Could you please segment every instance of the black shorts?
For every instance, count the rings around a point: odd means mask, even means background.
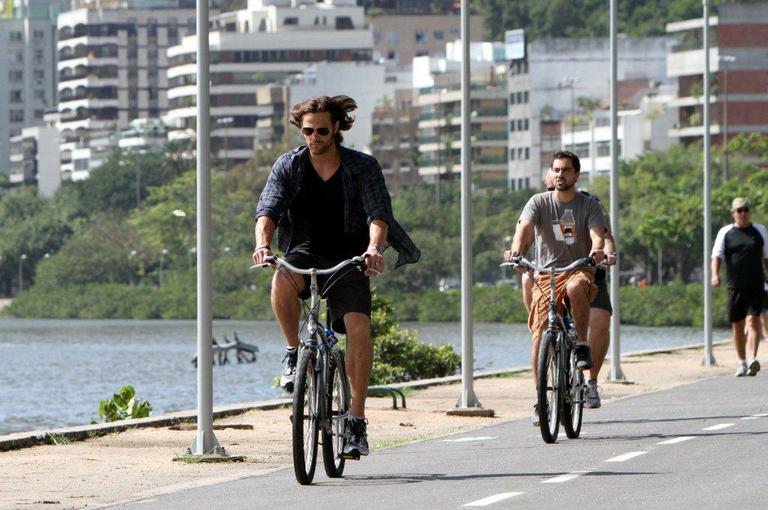
[[[742,321],[749,315],[759,316],[763,310],[765,291],[761,288],[729,288],[727,298],[727,314],[730,322],[733,323]]]
[[[339,333],[345,334],[346,330],[343,319],[344,315],[351,312],[356,312],[371,316],[371,296],[369,278],[365,276],[363,272],[352,266],[347,266],[334,275],[318,276],[318,290],[327,301],[330,323],[333,330]],[[283,255],[290,264],[303,269],[314,267],[320,269],[332,267],[345,259],[316,256],[297,250]],[[310,299],[310,277],[305,274],[304,279],[305,286],[299,297],[303,300]]]
[[[610,294],[607,285],[607,283],[604,278],[602,281],[596,281],[595,283],[597,287],[597,292],[596,296],[590,305],[590,308],[594,308],[601,309],[608,311],[611,316],[613,311],[612,306],[610,299]]]

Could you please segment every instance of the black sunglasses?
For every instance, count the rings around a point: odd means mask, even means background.
[[[326,127],[315,128],[307,127],[303,127],[302,130],[303,135],[308,137],[312,135],[315,131],[321,136],[326,136],[330,133],[330,129]]]
[[[741,207],[743,208],[739,208],[735,209],[735,212],[740,213],[747,213],[751,210],[747,207]]]

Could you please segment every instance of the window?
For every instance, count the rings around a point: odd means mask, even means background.
[[[524,91],[523,96],[523,101],[524,103],[528,103],[529,101],[529,91]]]
[[[45,79],[45,71],[43,70],[37,69],[33,71],[33,75],[35,80],[41,80]]]
[[[354,29],[354,25],[351,17],[347,16],[337,16],[335,22],[335,26],[336,30],[350,30]]]
[[[517,151],[517,159],[521,160],[525,158],[523,158],[524,153],[524,149],[522,148],[518,148]]]
[[[515,159],[516,149],[514,148],[510,148],[510,160],[514,161]]]
[[[12,103],[18,103],[23,102],[23,97],[22,90],[11,90],[9,94],[9,101]]]
[[[391,45],[398,45],[399,43],[399,32],[398,32],[394,30],[390,30],[388,31],[387,32],[387,43]]]
[[[23,52],[12,52],[9,56],[9,61],[12,63],[23,63],[24,61],[24,56]]]
[[[45,101],[45,91],[43,90],[36,89],[33,94],[35,99],[41,101]]]
[[[178,31],[178,24],[176,18],[169,18],[167,21],[168,26],[167,27],[167,38],[169,44],[174,44],[178,43],[179,36]]]
[[[510,122],[510,132],[514,132],[516,129],[516,123],[514,119],[513,118]]]
[[[375,30],[373,33],[374,44],[378,44],[381,42],[382,36],[382,32],[379,30]]]
[[[425,44],[427,41],[427,35],[425,31],[423,30],[416,30],[415,33],[415,42],[418,44]]]
[[[35,119],[43,119],[44,115],[44,110],[40,109],[36,109],[34,112],[34,115]]]
[[[12,31],[10,32],[9,33],[9,41],[13,43],[14,42],[22,42],[23,40],[23,33],[18,31]]]
[[[436,40],[443,40],[444,38],[444,33],[441,29],[440,31],[433,31],[433,39]]]
[[[42,65],[44,60],[44,50],[40,49],[35,49],[34,52],[34,63],[37,65]]]
[[[529,130],[529,119],[527,118],[525,119],[524,120],[524,124],[523,124],[525,132]]]
[[[41,40],[45,38],[45,32],[42,30],[34,30],[33,33],[33,39],[37,40]]]
[[[516,103],[516,95],[515,93],[511,93],[509,97],[509,101],[511,105],[517,104]]]
[[[518,119],[517,122],[517,130],[519,131],[523,131],[523,121],[522,119]]]
[[[24,120],[24,110],[10,110],[9,113],[9,118],[10,122],[23,122]]]
[[[157,36],[157,20],[153,18],[148,18],[147,21],[147,36],[150,38],[156,38]]]
[[[19,70],[11,70],[8,72],[8,76],[9,82],[18,82],[23,81],[23,71]]]
[[[288,26],[295,26],[299,24],[299,20],[298,17],[285,17],[283,21],[283,25]]]
[[[524,159],[526,160],[530,159],[530,151],[529,147],[526,147],[524,150]]]

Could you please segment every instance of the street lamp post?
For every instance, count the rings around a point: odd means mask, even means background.
[[[723,136],[722,140],[723,154],[723,181],[727,180],[728,176],[728,149],[727,145],[728,141],[728,64],[735,62],[736,58],[731,55],[720,55],[719,59],[723,64],[723,92],[724,96],[723,107]]]
[[[23,291],[23,261],[27,259],[29,257],[25,254],[21,254],[19,258],[18,276],[19,282],[19,289],[18,291],[19,293]]]

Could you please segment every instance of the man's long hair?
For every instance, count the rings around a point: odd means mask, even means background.
[[[354,99],[345,95],[332,96],[334,97],[323,96],[310,97],[296,104],[291,108],[290,115],[290,123],[295,126],[301,129],[303,116],[308,113],[330,112],[332,125],[339,121],[339,130],[336,134],[334,140],[337,145],[341,145],[343,138],[341,131],[345,131],[351,128],[355,118],[350,116],[349,113],[357,109],[357,105]]]

